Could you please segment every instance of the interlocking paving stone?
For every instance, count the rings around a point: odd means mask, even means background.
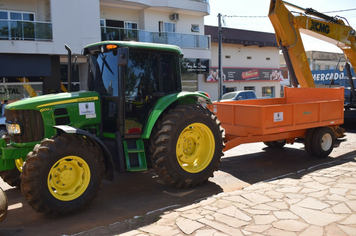
[[[315,210],[308,209],[296,206],[291,206],[290,209],[294,214],[298,215],[302,218],[308,223],[314,225],[321,226],[325,226],[334,222],[336,222],[346,217],[344,216],[327,213]]]
[[[176,219],[176,224],[179,228],[182,231],[186,234],[191,234],[197,230],[201,228],[205,227],[205,225],[200,223],[183,217],[180,217]]]
[[[299,219],[300,217],[288,211],[277,211],[273,213],[277,218],[281,220],[292,219]]]
[[[353,227],[341,225],[337,225],[337,227],[338,227],[343,231],[349,236],[356,236],[356,227]]]
[[[239,229],[228,226],[224,224],[213,221],[206,219],[199,219],[198,221],[201,223],[208,225],[211,227],[229,235],[236,236],[243,236],[243,235]]]
[[[174,235],[180,233],[180,231],[171,227],[165,226],[161,226],[152,224],[141,228],[140,230],[145,232],[161,236]]]
[[[329,207],[329,205],[318,200],[314,198],[308,197],[307,197],[296,204],[296,206],[312,209],[318,210],[322,210],[328,207]]]
[[[350,216],[343,221],[340,222],[340,224],[347,225],[356,225],[356,215],[352,215]]]
[[[352,213],[352,212],[349,207],[347,207],[345,203],[339,203],[339,204],[334,206],[331,208],[334,213],[341,214],[348,214]]]
[[[261,233],[272,227],[272,225],[267,224],[265,225],[249,225],[245,227],[244,226],[244,230],[254,232]]]
[[[279,220],[281,221],[273,222],[272,224],[274,227],[283,230],[288,231],[292,231],[297,232],[302,230],[308,227],[309,225],[305,223],[299,221],[293,220]]]
[[[298,236],[323,236],[323,228],[318,226],[311,226],[309,227]]]
[[[253,216],[253,217],[255,224],[260,225],[273,223],[272,222],[279,220],[274,216],[272,215],[256,215],[258,216]]]

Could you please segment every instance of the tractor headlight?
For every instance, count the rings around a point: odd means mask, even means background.
[[[8,134],[13,135],[20,135],[21,133],[21,128],[20,124],[16,123],[10,123],[6,122],[6,127]]]

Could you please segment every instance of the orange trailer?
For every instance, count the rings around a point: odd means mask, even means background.
[[[283,147],[285,143],[293,143],[296,138],[300,137],[304,137],[305,148],[310,154],[322,157],[328,156],[333,149],[335,137],[339,137],[343,134],[339,125],[343,124],[344,88],[293,88],[285,87],[284,98],[279,98],[246,100],[222,102],[218,102],[208,105],[208,108],[216,114],[225,130],[225,151],[243,143],[262,142],[271,147]]]

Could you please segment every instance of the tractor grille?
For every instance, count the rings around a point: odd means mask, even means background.
[[[21,126],[22,135],[18,135],[10,136],[10,138],[13,142],[20,143],[35,142],[40,141],[44,139],[44,126],[42,116],[40,112],[35,110],[6,110],[6,120],[9,121],[19,123]]]

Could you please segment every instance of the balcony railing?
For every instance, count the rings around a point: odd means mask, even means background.
[[[46,22],[24,21],[2,20],[0,20],[0,39],[7,40],[25,40],[48,41],[53,41],[52,30],[52,23]]]
[[[209,3],[209,0],[190,0],[193,1],[205,3]]]
[[[102,41],[111,40],[129,41],[148,42],[155,43],[170,44],[178,46],[182,48],[207,49],[209,49],[210,45],[210,39],[208,36],[202,35],[185,34],[165,32],[151,32],[140,30],[109,27],[101,27],[102,37]]]

